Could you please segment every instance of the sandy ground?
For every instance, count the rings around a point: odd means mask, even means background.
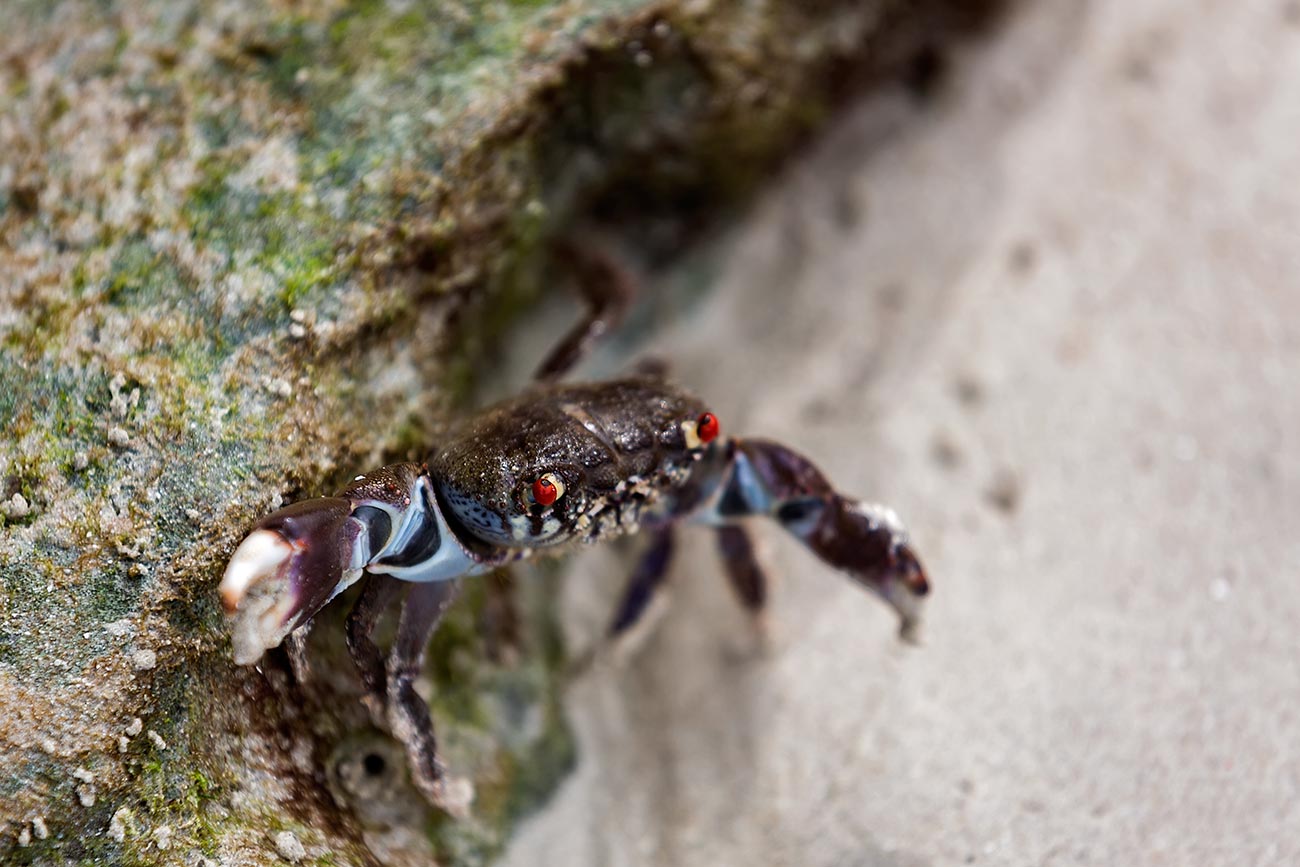
[[[711,398],[728,429],[780,437],[815,457],[844,489],[893,504],[910,524],[936,584],[921,647],[900,645],[886,609],[816,562],[772,527],[762,534],[774,574],[776,647],[765,659],[739,657],[748,634],[702,534],[694,534],[676,561],[672,607],[626,666],[600,668],[573,686],[567,705],[580,740],[580,766],[549,807],[528,823],[505,860],[510,865],[1115,865],[1275,865],[1300,863],[1300,638],[1300,532],[1300,180],[1300,5],[1293,2],[1039,3],[957,62],[956,80],[937,102],[918,106],[900,94],[863,105],[795,167],[731,243],[716,289],[654,342],[686,382]],[[628,564],[626,553],[599,548],[572,559],[564,606],[575,645],[597,633]]]

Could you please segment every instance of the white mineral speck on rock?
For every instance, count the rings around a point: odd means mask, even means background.
[[[18,835],[18,845],[21,847],[26,847],[30,845],[31,841],[31,833],[29,829],[23,826]]]
[[[3,511],[5,516],[10,519],[16,519],[26,517],[31,511],[29,503],[21,493],[14,493],[12,497],[3,505]]]
[[[126,376],[119,371],[112,379],[109,386],[111,395],[110,406],[111,411],[119,417],[125,417],[128,409],[127,400],[122,394],[122,390],[126,385]]]
[[[42,840],[48,839],[49,835],[48,827],[43,817],[36,817],[32,822],[32,827],[35,837]]]
[[[143,723],[141,718],[133,718],[125,730],[127,735],[133,737],[139,735],[143,730]]]
[[[277,379],[270,379],[265,382],[265,388],[271,393],[282,398],[289,398],[292,394],[292,387],[288,382],[283,379],[275,378]]]
[[[137,670],[147,670],[152,669],[156,666],[157,662],[156,652],[150,649],[141,649],[135,651],[132,655],[132,665]]]
[[[80,471],[84,470],[88,467],[89,459],[85,452],[78,451],[73,458],[73,466],[75,470]]]
[[[116,426],[109,429],[108,434],[108,439],[110,444],[119,448],[123,448],[129,445],[130,441],[130,437],[126,430]]]
[[[104,630],[111,636],[115,638],[121,638],[133,634],[135,630],[135,626],[131,620],[127,619],[122,619],[105,625]]]
[[[86,769],[82,768],[77,768],[72,771],[73,777],[85,783],[94,783],[94,777],[93,773]]]
[[[305,773],[309,773],[314,766],[313,756],[314,742],[308,737],[299,737],[294,739],[293,745],[290,751],[291,762]]]
[[[96,799],[96,793],[93,785],[86,784],[77,787],[76,791],[81,805],[85,807],[90,807],[94,806]]]
[[[134,388],[128,393],[122,393],[126,383],[125,375],[118,373],[110,384],[111,399],[110,404],[110,411],[119,418],[126,418],[131,410],[139,405],[141,394],[139,388]]]
[[[227,178],[229,185],[238,191],[256,191],[267,193],[295,191],[299,179],[298,156],[293,142],[284,136],[265,140],[250,148],[242,168]]]
[[[151,743],[159,750],[167,750],[167,743],[158,733],[151,729],[148,731],[147,735]]]
[[[131,815],[130,810],[124,807],[117,810],[112,816],[108,830],[109,837],[118,842],[124,841],[126,834],[126,824]]]
[[[155,829],[153,836],[154,842],[158,849],[164,851],[170,848],[172,833],[172,829],[166,825],[162,825]]]
[[[291,862],[298,862],[306,856],[305,848],[290,830],[277,833],[274,840],[277,853],[284,859]]]

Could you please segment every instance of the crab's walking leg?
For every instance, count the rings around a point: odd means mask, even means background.
[[[454,814],[460,814],[467,810],[471,796],[448,792],[446,772],[438,756],[432,719],[426,701],[415,691],[414,682],[422,667],[428,642],[457,593],[458,581],[443,581],[412,586],[402,610],[397,636],[387,662],[387,712],[391,732],[406,747],[414,784],[432,803]]]
[[[612,256],[592,247],[581,247],[572,241],[560,245],[559,253],[567,258],[578,290],[588,306],[587,313],[550,352],[536,371],[535,377],[543,382],[557,379],[569,370],[591,350],[592,346],[620,324],[637,293],[637,282],[630,272]]]
[[[661,591],[670,565],[675,545],[673,525],[667,525],[652,531],[651,541],[626,585],[623,595],[608,629],[607,641],[615,642],[625,637],[644,616]]]
[[[308,645],[311,623],[309,622],[300,627],[286,637],[284,648],[295,680],[300,684],[308,684],[312,677],[312,670]]]
[[[847,498],[834,490],[827,479],[808,459],[779,443],[758,439],[733,439],[713,444],[698,472],[699,484],[697,503],[689,517],[696,522],[715,526],[732,524],[748,517],[764,515],[774,519],[823,560],[882,597],[899,615],[902,636],[910,638],[919,620],[922,601],[928,590],[928,579],[910,546],[907,532],[895,514],[886,507]]]
[[[347,617],[346,624],[347,647],[360,676],[365,692],[363,700],[375,721],[384,721],[386,682],[384,654],[374,640],[373,634],[382,614],[403,587],[402,582],[380,575],[371,575],[364,578],[360,597]]]
[[[740,526],[726,525],[716,528],[716,538],[719,552],[723,560],[728,580],[738,599],[747,612],[757,618],[765,610],[767,599],[767,577],[758,559],[748,532]]]

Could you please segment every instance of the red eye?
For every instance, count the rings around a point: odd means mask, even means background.
[[[552,480],[550,474],[539,478],[533,483],[532,494],[534,502],[542,506],[550,506],[560,497],[560,490]]]
[[[706,412],[699,417],[697,421],[697,428],[696,432],[699,439],[702,443],[706,443],[710,442],[716,438],[720,432],[720,425],[717,418],[711,413]]]

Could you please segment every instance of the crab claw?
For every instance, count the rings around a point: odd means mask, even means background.
[[[893,511],[885,507],[832,495],[803,535],[804,541],[823,561],[847,573],[856,581],[875,593],[894,609],[900,618],[900,636],[905,640],[915,640],[924,600],[929,592],[929,582],[923,568],[909,543],[907,531]]]
[[[715,450],[704,471],[714,479],[712,490],[692,518],[700,523],[724,524],[753,515],[767,515],[775,520],[826,563],[844,572],[887,602],[900,617],[900,636],[912,641],[919,623],[923,600],[929,590],[929,581],[909,542],[907,531],[893,511],[885,507],[847,498],[836,492],[820,470],[804,456],[779,443],[764,439],[732,439],[724,450]]]
[[[223,606],[231,618],[235,663],[245,665],[256,662],[266,650],[279,645],[288,634],[311,619],[326,603],[358,578],[364,563],[353,562],[358,552],[357,539],[364,530],[362,523],[351,518],[352,504],[347,498],[316,498],[294,504],[265,517],[237,548],[226,569],[219,588]]]

